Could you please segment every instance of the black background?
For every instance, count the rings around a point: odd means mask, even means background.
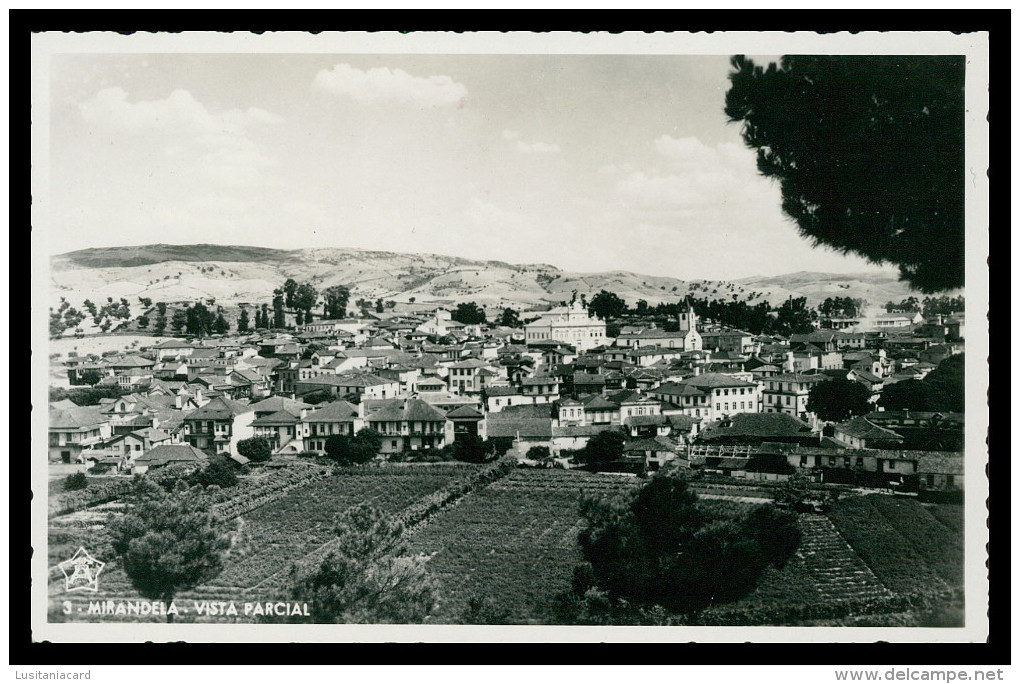
[[[328,12],[66,11],[10,11],[11,254],[25,254],[28,246],[20,238],[31,224],[30,149],[30,34],[35,31],[340,31],[755,31],[923,31],[990,32],[990,140],[992,217],[990,238],[991,310],[989,317],[991,377],[989,395],[991,414],[990,451],[994,451],[994,477],[990,477],[989,522],[990,636],[985,644],[759,644],[502,644],[498,646],[447,644],[151,644],[60,644],[32,642],[30,623],[31,543],[27,514],[30,504],[30,456],[25,448],[10,449],[10,520],[21,523],[10,527],[10,662],[17,665],[122,664],[430,664],[741,664],[1001,665],[1010,663],[1010,544],[1009,378],[1009,153],[1010,11],[923,11],[753,11],[595,12],[482,12],[448,11]],[[30,368],[16,351],[9,358],[11,388],[31,386]],[[29,424],[31,406],[24,399],[12,404],[9,437]],[[30,280],[25,257],[11,263],[11,293]],[[24,442],[9,438],[9,447]]]

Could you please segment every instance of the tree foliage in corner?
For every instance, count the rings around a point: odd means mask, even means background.
[[[899,266],[901,279],[925,293],[964,287],[964,58],[960,56],[787,56],[765,68],[740,55],[732,57],[731,87],[727,93],[725,112],[731,122],[742,122],[745,144],[758,151],[758,172],[781,181],[783,211],[797,222],[801,234],[815,242],[880,263],[888,261]]]
[[[420,623],[437,607],[438,585],[428,573],[424,557],[412,556],[403,536],[403,524],[368,504],[360,504],[339,515],[335,527],[337,545],[323,559],[310,567],[295,566],[292,577],[292,599],[309,603],[312,623]]]
[[[112,546],[133,586],[146,598],[168,602],[179,592],[215,578],[222,571],[224,554],[230,545],[229,536],[222,522],[211,510],[211,499],[199,488],[189,489],[181,482],[175,491],[167,492],[157,485],[140,480],[132,494],[126,513],[111,526]]]

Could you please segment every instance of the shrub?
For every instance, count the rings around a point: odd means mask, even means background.
[[[197,484],[204,487],[217,486],[221,488],[229,488],[237,485],[238,481],[236,474],[232,466],[223,461],[219,461],[210,464],[204,469],[193,474],[188,480],[189,484]]]
[[[526,456],[528,459],[535,460],[541,460],[550,457],[550,449],[546,446],[533,446],[527,451]]]
[[[254,463],[260,463],[270,460],[272,451],[270,443],[264,437],[253,437],[239,441],[237,446],[239,454],[247,458]]]
[[[643,487],[608,498],[583,497],[580,514],[589,522],[578,538],[582,552],[591,569],[579,569],[574,576],[574,591],[584,589],[586,597],[596,587],[613,599],[625,599],[687,610],[699,610],[714,601],[733,601],[752,590],[767,565],[781,567],[797,547],[801,537],[795,517],[771,509],[751,511],[746,517],[721,517],[709,507],[701,505],[682,473],[662,471]]]
[[[80,472],[69,475],[64,481],[64,489],[67,491],[75,491],[85,489],[88,485],[88,481],[87,476],[83,473]]]

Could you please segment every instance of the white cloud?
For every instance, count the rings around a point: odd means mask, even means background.
[[[400,69],[391,70],[386,67],[377,67],[364,71],[341,62],[330,69],[318,72],[313,81],[313,86],[323,91],[365,103],[393,102],[428,107],[438,107],[461,103],[467,96],[467,88],[446,75],[433,75],[425,77],[414,76]]]
[[[504,129],[501,134],[504,140],[512,142],[516,141],[516,148],[519,152],[527,154],[546,154],[559,153],[562,149],[557,145],[538,141],[534,142],[527,142],[519,138],[520,134],[516,131]]]
[[[532,154],[543,154],[558,153],[561,151],[558,145],[541,142],[528,143],[520,140],[518,140],[516,145],[518,150],[523,153]]]
[[[166,98],[159,100],[128,102],[126,92],[117,86],[99,90],[93,98],[80,104],[80,112],[85,120],[93,124],[110,126],[134,132],[153,130],[183,129],[197,134],[241,134],[250,124],[275,124],[284,121],[281,117],[261,109],[251,108],[244,110],[235,109],[216,114],[210,112],[186,90],[175,90]]]
[[[769,181],[760,177],[757,171],[753,152],[735,143],[727,143],[711,146],[694,137],[679,138],[663,135],[655,140],[653,145],[657,153],[666,159],[668,170],[647,170],[631,169],[628,174],[617,182],[617,190],[625,201],[639,208],[664,210],[673,209],[698,209],[769,204],[778,203],[777,196]]]
[[[258,108],[233,109],[213,114],[186,90],[176,90],[164,99],[129,102],[127,93],[119,86],[99,90],[94,97],[78,105],[83,120],[116,136],[124,132],[139,136],[152,135],[167,141],[159,145],[165,158],[186,166],[184,171],[194,174],[203,181],[233,187],[246,187],[264,184],[262,171],[277,162],[265,153],[249,136],[250,129],[262,126],[279,124],[284,120],[275,114]]]

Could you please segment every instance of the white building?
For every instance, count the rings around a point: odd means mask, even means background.
[[[540,343],[554,340],[567,343],[580,352],[606,344],[606,323],[589,314],[578,300],[571,305],[564,307],[556,307],[545,313],[537,320],[525,326],[525,340],[527,344]]]
[[[701,336],[697,329],[697,316],[693,309],[692,303],[688,299],[687,306],[687,310],[680,312],[678,317],[679,331],[684,337],[683,349],[687,351],[700,350],[703,348],[703,341]]]

